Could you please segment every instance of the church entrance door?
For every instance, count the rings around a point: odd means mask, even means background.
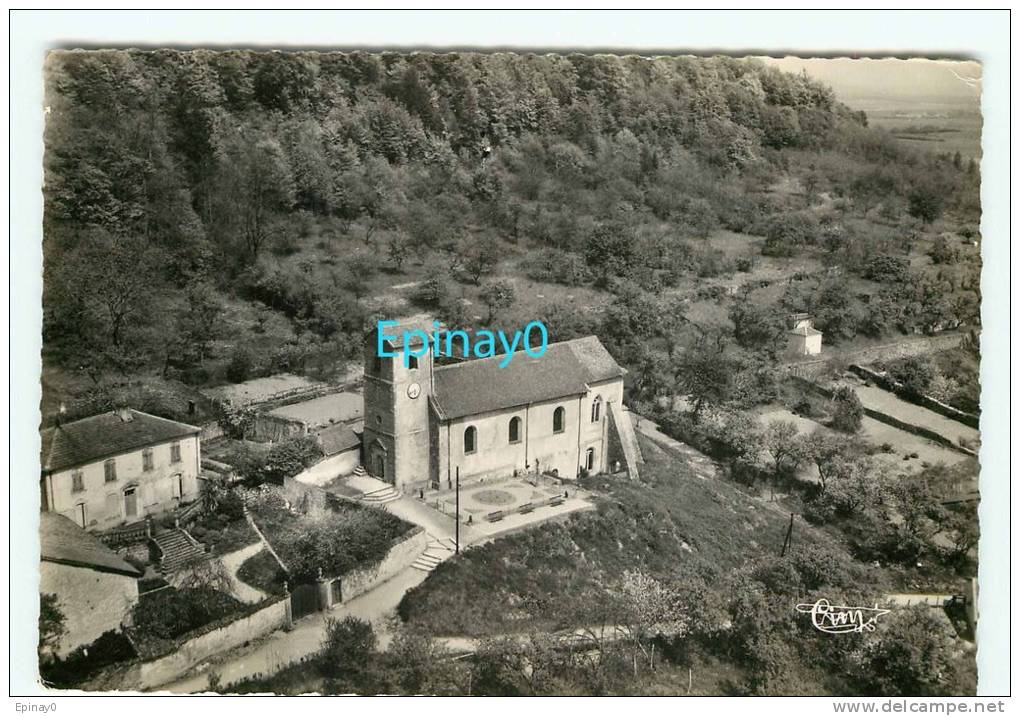
[[[381,480],[387,481],[387,478],[385,468],[385,455],[380,451],[374,451],[371,462],[371,471],[373,476]]]

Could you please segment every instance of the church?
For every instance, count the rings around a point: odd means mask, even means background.
[[[365,351],[363,459],[369,473],[403,490],[414,488],[449,488],[458,478],[462,483],[490,478],[543,473],[567,479],[625,468],[635,478],[640,458],[631,422],[623,403],[623,380],[625,373],[595,335],[549,345],[541,358],[518,353],[510,364],[500,369],[501,356],[437,365],[431,347],[422,353],[424,340],[405,346],[401,341],[386,341],[394,357],[378,356],[378,328],[367,336]],[[431,333],[433,324],[407,326]],[[412,349],[406,361],[402,351]]]

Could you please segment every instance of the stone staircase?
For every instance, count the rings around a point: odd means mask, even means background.
[[[439,564],[450,556],[455,550],[455,544],[453,540],[448,538],[437,539],[430,541],[425,550],[412,564],[411,567],[419,571],[428,573],[433,571]]]
[[[368,474],[362,465],[358,465],[353,471],[347,481],[348,485],[364,491],[359,499],[364,503],[381,504],[399,499],[402,493],[398,491],[391,485],[375,478]]]
[[[186,530],[179,528],[174,528],[161,531],[152,537],[161,555],[159,563],[159,570],[165,574],[176,571],[186,564],[206,558],[205,549]]]

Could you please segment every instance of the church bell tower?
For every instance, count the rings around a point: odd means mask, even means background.
[[[378,327],[368,334],[364,351],[365,364],[363,454],[364,465],[370,474],[401,489],[428,482],[429,476],[429,399],[433,391],[433,357],[428,340],[418,339],[409,346],[416,353],[428,348],[421,356],[409,355],[405,364],[403,332],[422,327],[403,325],[385,330],[387,336],[398,336],[384,344],[387,353],[395,353],[395,357],[379,357],[378,352]]]

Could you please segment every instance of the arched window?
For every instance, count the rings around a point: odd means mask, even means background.
[[[521,419],[518,417],[512,417],[509,423],[508,436],[509,443],[518,443],[521,439],[520,435]]]
[[[554,412],[553,417],[553,429],[554,433],[559,433],[564,431],[565,417],[565,409],[562,407],[557,407]]]
[[[600,421],[602,399],[600,395],[596,396],[592,404],[591,415],[591,422],[594,423]]]
[[[477,432],[475,426],[470,426],[464,430],[464,453],[467,454],[474,453],[476,449],[476,442]]]
[[[418,370],[418,357],[413,355],[408,355],[408,368],[411,370]]]
[[[594,469],[595,461],[595,448],[589,448],[586,450],[585,461],[585,469],[590,472]]]

